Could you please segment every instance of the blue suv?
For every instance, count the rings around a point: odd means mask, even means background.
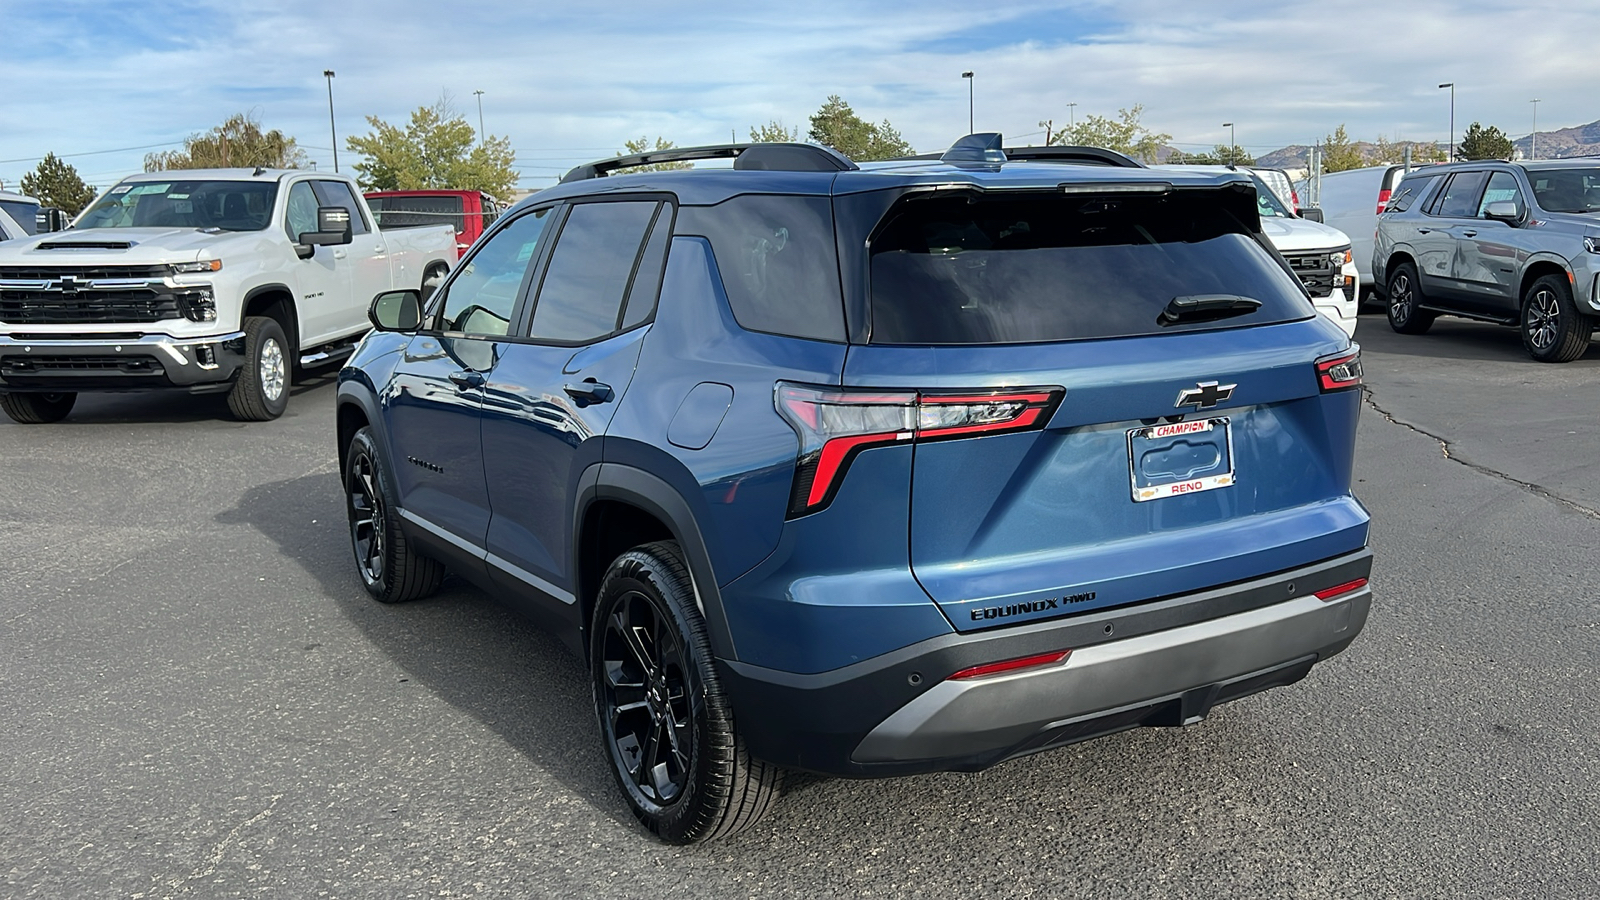
[[[999,135],[968,135],[942,156],[859,165],[824,147],[794,144],[739,145],[649,153],[583,165],[500,219],[430,299],[408,290],[374,298],[373,331],[341,373],[337,394],[339,448],[357,570],[372,596],[391,603],[435,591],[447,568],[553,629],[589,667],[602,744],[630,808],[659,837],[680,844],[732,834],[755,822],[777,797],[786,768],[856,778],[984,768],[1004,760],[1139,726],[1195,724],[1219,703],[1295,681],[1356,638],[1369,612],[1368,514],[1350,492],[1361,379],[1358,347],[1323,317],[1261,234],[1254,186],[1246,173],[1153,170],[1093,148],[1001,148]],[[650,163],[731,157],[732,168],[612,174]]]

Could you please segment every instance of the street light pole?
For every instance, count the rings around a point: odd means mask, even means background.
[[[1533,131],[1531,137],[1531,141],[1529,159],[1536,159],[1537,137],[1537,110],[1540,99],[1535,98],[1530,101],[1533,106]]]
[[[1442,83],[1437,86],[1441,89],[1450,88],[1450,126],[1449,161],[1455,161],[1456,157],[1456,150],[1454,140],[1455,85],[1453,82],[1451,83]]]
[[[1221,123],[1230,129],[1230,134],[1229,155],[1227,163],[1230,167],[1234,165],[1236,159],[1234,122]]]
[[[1067,105],[1069,109],[1069,127],[1075,129],[1075,107],[1079,104],[1075,102],[1069,102]]]
[[[974,133],[974,90],[973,86],[974,80],[974,71],[966,71],[962,73],[962,78],[968,80],[969,86],[969,134]]]
[[[337,140],[334,112],[334,107],[331,83],[336,73],[330,69],[322,72],[327,80],[328,90],[330,121],[330,133],[332,137],[332,144],[335,172],[339,171]]]
[[[482,97],[485,92],[480,89],[473,92],[477,98],[478,107],[480,122],[479,134],[480,142],[480,146],[484,145],[485,137],[483,122]]]

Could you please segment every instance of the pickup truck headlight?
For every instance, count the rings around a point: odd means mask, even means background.
[[[1600,236],[1585,236],[1583,240],[1586,250],[1591,253],[1600,253]]]
[[[172,274],[199,274],[219,271],[223,265],[221,260],[204,260],[200,261],[173,264],[169,267]]]
[[[1352,251],[1348,248],[1337,250],[1330,254],[1330,262],[1335,269],[1339,268],[1352,262],[1353,257]]]

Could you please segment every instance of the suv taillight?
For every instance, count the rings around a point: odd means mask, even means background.
[[[1352,343],[1348,349],[1338,354],[1318,360],[1315,364],[1321,392],[1340,391],[1359,387],[1363,383],[1363,379],[1359,345]]]
[[[842,390],[779,382],[775,390],[775,405],[780,415],[794,428],[800,439],[800,452],[787,515],[792,518],[818,511],[830,504],[851,462],[864,449],[904,442],[954,439],[1043,428],[1064,392],[1058,387],[949,392]]]
[[[1377,202],[1376,213],[1381,215],[1385,210],[1387,205],[1392,195],[1391,189],[1380,189]]]

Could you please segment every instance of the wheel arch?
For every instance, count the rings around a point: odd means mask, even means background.
[[[579,608],[579,628],[587,657],[587,630],[601,580],[612,559],[631,547],[652,540],[671,539],[678,543],[692,578],[699,608],[705,619],[714,656],[725,659],[737,659],[709,552],[690,504],[666,481],[641,469],[612,462],[590,466],[581,476],[574,506],[572,557],[573,586]]]
[[[1384,271],[1386,280],[1392,278],[1394,270],[1399,264],[1410,264],[1414,270],[1419,272],[1415,258],[1409,249],[1396,249],[1390,253],[1385,262]],[[1387,283],[1382,286],[1386,295],[1387,292]]]
[[[1574,287],[1572,271],[1564,264],[1552,259],[1543,258],[1533,260],[1525,267],[1519,283],[1517,298],[1517,308],[1520,310],[1526,302],[1526,298],[1533,283],[1539,279],[1548,275],[1556,275],[1565,277],[1570,287]]]
[[[388,483],[385,487],[398,506],[398,485],[393,481],[394,473],[393,459],[376,400],[360,382],[341,381],[336,394],[336,434],[339,477],[343,479],[351,439],[361,427],[370,427],[383,464],[383,476]]]
[[[243,327],[243,318],[262,316],[275,319],[283,329],[293,351],[298,354],[301,349],[298,313],[293,293],[287,286],[280,284],[270,284],[257,287],[247,292],[244,298],[240,327]]]

